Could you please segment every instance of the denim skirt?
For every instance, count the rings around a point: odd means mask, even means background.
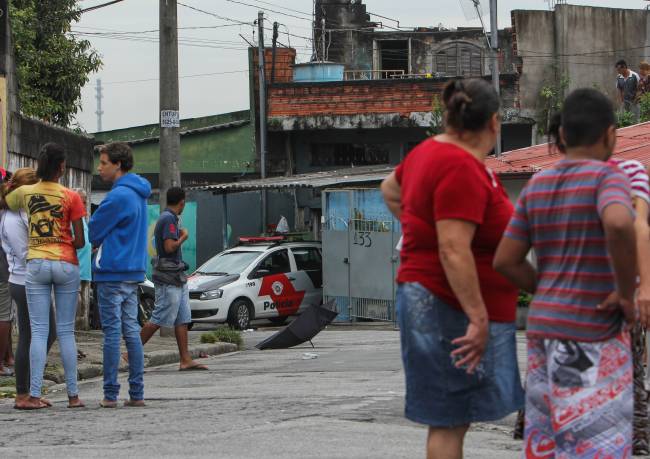
[[[447,304],[418,283],[404,283],[397,288],[397,312],[400,329],[402,358],[405,372],[406,384],[405,416],[410,420],[433,427],[452,427],[500,419],[524,407],[524,394],[521,383],[516,354],[516,323],[504,323],[490,322],[488,345],[479,366],[471,376],[464,369],[455,367],[451,353],[456,347],[451,343],[454,339],[465,335],[469,320],[462,311]]]

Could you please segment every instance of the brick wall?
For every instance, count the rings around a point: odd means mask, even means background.
[[[292,66],[295,64],[296,54],[296,50],[292,48],[276,48],[275,69],[275,83],[284,83],[293,81],[293,70]],[[265,48],[265,75],[267,84],[271,84],[271,77],[273,64],[272,52],[272,48]],[[258,89],[258,74],[257,70],[258,62],[258,53],[255,48],[253,56],[253,65],[255,70],[254,74],[255,88]]]
[[[426,112],[432,110],[432,101],[441,91],[445,81],[437,80],[413,81],[386,80],[382,81],[352,81],[329,83],[279,85],[269,88],[269,116],[351,115],[369,113],[399,113],[405,117],[414,112]]]

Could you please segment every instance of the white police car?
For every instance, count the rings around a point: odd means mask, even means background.
[[[193,323],[227,323],[238,329],[248,329],[251,320],[265,318],[281,325],[290,315],[295,315],[308,306],[322,303],[322,267],[321,244],[317,242],[286,242],[283,237],[255,237],[251,238],[241,238],[238,246],[220,253],[206,262],[189,277],[188,283]]]

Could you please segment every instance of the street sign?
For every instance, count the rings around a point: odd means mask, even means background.
[[[161,110],[160,124],[161,128],[169,128],[180,127],[180,120],[179,111],[175,110]]]

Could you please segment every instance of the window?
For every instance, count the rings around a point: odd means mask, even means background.
[[[455,43],[437,52],[435,56],[435,64],[434,66],[435,72],[443,76],[481,76],[483,73],[482,59],[483,57],[481,48],[471,44],[465,43]]]
[[[322,269],[322,260],[320,252],[317,248],[293,248],[292,251],[297,266],[297,270],[302,271],[314,271]]]
[[[389,164],[389,152],[385,145],[373,144],[311,144],[311,166],[321,167],[334,166],[345,166],[349,167],[366,165]]]
[[[258,267],[258,270],[264,269],[269,271],[271,275],[278,274],[287,273],[291,271],[289,259],[287,250],[285,249],[274,252],[268,256],[262,261]]]
[[[406,74],[410,74],[409,63],[409,44],[408,40],[379,40],[380,60],[381,58],[380,67],[381,71],[400,71],[394,73],[398,74],[401,73]],[[392,76],[388,73],[381,76],[381,78],[388,78]]]
[[[197,271],[206,274],[241,274],[255,259],[259,257],[260,252],[246,252],[234,251],[220,254],[214,257],[201,266]]]

